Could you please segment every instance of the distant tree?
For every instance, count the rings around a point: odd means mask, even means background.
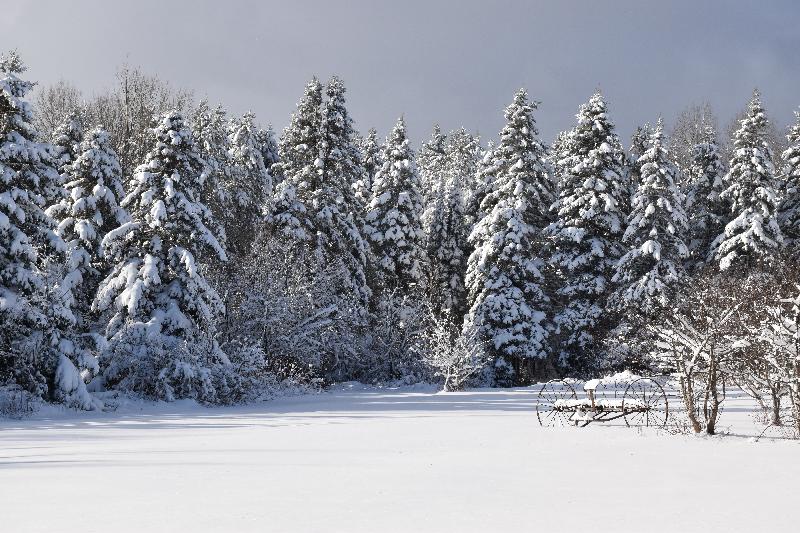
[[[706,132],[708,127],[717,132],[717,119],[709,103],[705,102],[689,106],[679,113],[669,134],[669,144],[668,149],[678,168],[685,176],[692,164],[694,155],[694,147],[706,141]],[[678,182],[679,186],[684,187],[684,182]]]
[[[58,128],[64,123],[66,118],[71,116],[76,117],[82,113],[84,104],[81,92],[71,83],[62,79],[52,85],[43,87],[35,91],[33,101],[35,111],[33,123],[42,140],[53,142]]]

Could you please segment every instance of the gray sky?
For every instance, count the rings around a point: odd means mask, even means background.
[[[544,138],[550,140],[557,131],[571,126],[577,108],[597,87],[603,90],[625,143],[634,126],[663,114],[668,122],[688,104],[710,101],[723,127],[746,103],[754,86],[760,88],[769,114],[782,126],[790,122],[800,101],[800,1],[780,1],[563,1],[378,1],[182,1],[170,0],[86,1],[0,0],[0,49],[17,48],[30,68],[29,77],[46,85],[64,77],[88,94],[110,86],[118,66],[127,61],[239,113],[252,109],[261,121],[283,128],[307,80],[315,73],[324,80],[336,72],[348,87],[349,108],[360,130],[373,126],[383,135],[404,112],[415,144],[427,137],[434,121],[446,129],[463,126],[494,138],[503,124],[502,111],[518,87],[525,86],[532,97],[542,102],[537,120]]]

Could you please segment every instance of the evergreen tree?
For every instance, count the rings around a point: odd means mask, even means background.
[[[705,138],[694,147],[691,163],[688,170],[688,188],[686,200],[686,211],[690,223],[688,243],[692,266],[701,267],[713,258],[711,246],[715,238],[720,235],[729,219],[729,208],[720,196],[722,189],[722,179],[724,175],[724,167],[719,155],[716,133],[712,126],[707,126]]]
[[[447,317],[456,326],[460,326],[466,311],[466,291],[464,283],[468,245],[468,218],[465,214],[465,192],[474,188],[480,148],[478,139],[463,128],[450,132],[445,148],[447,157],[443,186],[434,203],[427,240],[427,256],[430,262],[428,270],[428,289],[434,312],[441,317]]]
[[[641,157],[646,153],[649,148],[649,142],[653,134],[653,130],[649,124],[638,126],[632,135],[630,148],[628,151],[629,156],[627,164],[631,189],[631,195],[635,194],[641,182],[641,165],[642,167]]]
[[[470,309],[465,322],[465,330],[477,327],[480,337],[486,342],[491,356],[514,361],[530,358],[541,359],[548,355],[548,297],[544,288],[545,276],[542,254],[543,239],[542,230],[548,223],[548,207],[553,201],[552,170],[546,160],[545,146],[536,138],[538,133],[532,114],[538,104],[529,101],[525,90],[520,90],[505,111],[506,125],[501,132],[499,144],[494,152],[496,172],[494,186],[482,201],[482,210],[488,214],[474,227],[469,239],[475,248],[468,260],[466,280]]]
[[[229,141],[230,148],[228,153],[231,177],[228,193],[230,207],[223,217],[228,246],[232,254],[240,256],[248,252],[271,209],[270,204],[272,193],[272,178],[264,161],[262,145],[259,141],[253,113],[247,113],[239,119],[232,121],[230,126]]]
[[[145,395],[169,400],[180,397],[190,397],[208,401],[218,399],[218,391],[214,384],[214,374],[228,362],[213,340],[216,322],[224,309],[220,298],[204,277],[203,269],[196,259],[205,253],[216,254],[221,262],[226,259],[225,253],[207,223],[211,218],[208,208],[199,200],[205,166],[191,133],[179,113],[167,113],[157,123],[152,132],[153,146],[133,177],[131,190],[121,204],[131,214],[131,221],[110,232],[105,239],[106,250],[115,261],[110,274],[100,285],[93,306],[94,310],[107,313],[109,318],[106,334],[110,340],[103,373],[106,384]]]
[[[462,185],[462,195],[468,195],[469,191],[474,191],[479,187],[478,180],[478,167],[483,155],[479,137],[470,133],[463,127],[449,132],[445,148],[447,157],[445,161],[445,186],[452,175],[457,174],[461,177]]]
[[[800,242],[800,112],[795,112],[796,122],[790,129],[787,136],[788,142],[788,148],[782,153],[783,169],[783,198],[780,206],[779,219],[780,227],[787,241],[787,245],[793,255],[797,255],[797,249]]]
[[[424,230],[429,233],[436,201],[440,194],[446,180],[447,160],[447,137],[441,131],[440,126],[436,124],[429,140],[422,144],[417,160],[417,167],[419,175],[423,207],[422,222]]]
[[[279,233],[296,244],[293,249],[298,259],[322,266],[334,263],[340,264],[344,282],[341,290],[355,292],[365,303],[370,293],[365,279],[368,247],[361,231],[362,225],[360,211],[351,185],[363,176],[363,168],[355,141],[355,131],[345,105],[344,87],[338,78],[333,78],[328,85],[325,102],[321,103],[321,89],[316,79],[309,84],[281,143],[281,162],[277,164],[285,179],[279,186],[273,220]],[[309,153],[313,146],[315,153],[314,159]],[[290,141],[301,143],[294,146]]]
[[[225,222],[231,218],[235,212],[233,205],[234,172],[230,154],[230,142],[228,136],[228,123],[225,110],[220,106],[212,109],[204,99],[199,105],[194,114],[191,127],[198,151],[205,163],[206,167],[199,200],[209,208],[213,217],[213,227],[210,228],[223,248],[227,249],[227,239]]]
[[[270,123],[266,129],[262,128],[259,128],[256,134],[256,139],[260,148],[265,166],[269,171],[272,167],[272,166],[279,162],[279,150],[272,125]]]
[[[54,131],[52,143],[55,150],[54,156],[56,167],[60,174],[64,173],[66,167],[72,163],[77,158],[79,151],[79,146],[83,138],[83,128],[80,117],[77,113],[71,113],[65,119]]]
[[[570,138],[570,131],[560,131],[557,135],[548,152],[548,160],[554,172],[554,176],[555,192],[557,193],[560,189],[561,178],[566,172],[564,165],[570,152],[568,145]]]
[[[74,350],[67,333],[74,324],[74,318],[65,300],[61,297],[60,282],[55,275],[66,246],[55,230],[55,222],[44,212],[48,199],[57,198],[61,180],[51,145],[37,142],[38,134],[33,125],[33,111],[25,99],[34,84],[17,77],[26,70],[18,55],[13,52],[0,58],[0,383],[15,383],[36,394],[88,408],[92,403],[73,360]]]
[[[422,202],[419,179],[410,143],[406,135],[405,121],[400,118],[386,140],[383,153],[383,163],[374,180],[371,201],[367,209],[365,232],[371,242],[376,261],[378,287],[387,290],[398,290],[407,294],[413,286],[423,285],[423,266],[425,262],[424,245],[424,233],[421,226]]]
[[[382,163],[381,158],[381,147],[377,137],[377,133],[374,128],[370,128],[367,135],[360,144],[364,168],[364,172],[361,179],[357,180],[353,185],[354,190],[357,200],[365,207],[370,203],[372,186],[377,172],[380,168]]]
[[[48,208],[47,212],[58,224],[57,231],[67,244],[66,276],[63,290],[71,305],[79,327],[87,332],[90,325],[87,321],[93,299],[100,281],[108,274],[109,267],[103,256],[103,240],[108,233],[128,221],[128,215],[119,205],[119,201],[124,197],[121,170],[118,158],[111,145],[108,133],[101,128],[96,128],[87,134],[78,147],[76,159],[65,168],[67,197],[57,204]]]
[[[783,245],[783,237],[777,221],[776,214],[778,200],[775,188],[776,178],[772,152],[766,138],[769,124],[757,91],[755,90],[746,115],[740,122],[740,127],[734,135],[734,150],[724,182],[725,189],[720,196],[731,205],[732,220],[725,226],[724,232],[714,241],[715,256],[722,271],[736,265],[746,268],[758,264],[769,264]]]
[[[628,218],[628,225],[623,237],[623,242],[627,250],[616,266],[613,281],[620,285],[614,299],[618,307],[648,316],[652,316],[665,308],[685,275],[683,265],[689,251],[683,239],[688,229],[688,222],[683,207],[683,196],[676,183],[677,167],[670,161],[663,134],[663,124],[660,119],[648,142],[648,148],[637,162],[641,175],[638,187],[632,201],[632,211]]]
[[[316,163],[320,173],[322,188],[314,196],[309,206],[315,209],[315,224],[317,228],[316,256],[324,258],[325,262],[340,261],[344,270],[343,275],[349,290],[355,293],[365,304],[371,292],[367,285],[366,276],[369,246],[362,232],[364,224],[361,206],[355,196],[352,184],[362,180],[365,174],[360,152],[355,143],[356,139],[353,124],[345,105],[345,88],[340,79],[334,77],[329,81],[326,91],[327,98],[322,107],[321,116],[319,157]]]
[[[277,230],[287,238],[302,242],[311,240],[316,234],[313,223],[313,214],[307,211],[306,205],[321,187],[318,169],[315,164],[319,156],[320,110],[322,103],[322,87],[317,78],[313,78],[306,86],[305,92],[279,142],[280,161],[272,167],[278,185],[275,196],[275,207],[272,219]]]
[[[557,292],[561,307],[555,316],[556,331],[563,340],[561,350],[562,359],[573,358],[593,348],[602,332],[605,302],[611,288],[610,282],[614,266],[621,254],[620,242],[624,228],[625,216],[623,209],[628,192],[624,166],[625,157],[619,140],[607,115],[607,106],[601,94],[594,94],[587,103],[580,107],[577,117],[578,123],[570,134],[559,196],[552,208],[557,219],[547,229],[554,251],[550,261],[560,269],[562,282]]]

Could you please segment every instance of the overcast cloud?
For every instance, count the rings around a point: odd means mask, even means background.
[[[800,103],[800,3],[791,0],[767,2],[723,1],[552,1],[283,1],[279,2],[193,1],[1,1],[0,49],[17,48],[30,68],[30,77],[46,85],[65,77],[88,94],[111,85],[118,66],[127,61],[239,113],[252,109],[262,121],[283,128],[308,78],[339,74],[347,84],[350,109],[361,130],[374,125],[383,135],[401,113],[405,114],[413,139],[418,145],[437,121],[446,129],[463,125],[493,138],[502,125],[502,110],[521,85],[542,104],[536,119],[546,140],[571,125],[576,109],[598,87],[610,102],[612,117],[626,138],[637,124],[665,116],[668,121],[689,104],[710,100],[723,125],[746,103],[754,86],[760,87],[768,112],[783,127]]]

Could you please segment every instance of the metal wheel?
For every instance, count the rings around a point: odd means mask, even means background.
[[[562,380],[552,380],[542,385],[537,397],[536,412],[540,425],[549,427],[558,426],[565,426],[569,424],[569,420],[573,413],[573,410],[566,410],[562,407],[557,405],[558,400],[577,400],[577,396],[573,387],[569,384]]]
[[[664,427],[667,423],[669,412],[667,397],[662,386],[654,380],[649,378],[639,378],[628,385],[622,398],[622,407],[625,421],[627,426],[645,426]]]

